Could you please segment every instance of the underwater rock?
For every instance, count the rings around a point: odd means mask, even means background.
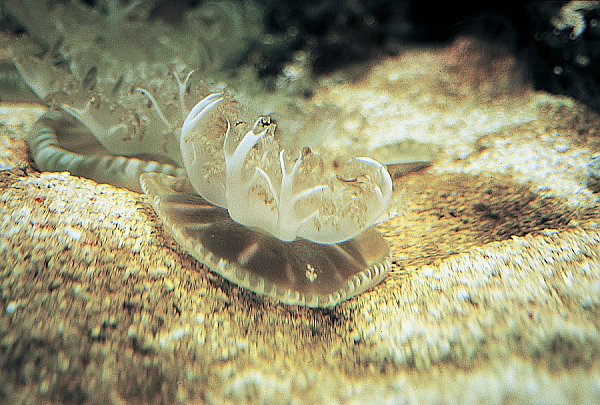
[[[23,141],[0,142],[0,158],[7,168],[0,171],[0,359],[1,399],[8,403],[104,403],[108,402],[185,403],[251,403],[448,402],[456,403],[509,402],[600,403],[600,337],[598,311],[600,304],[599,197],[585,187],[586,168],[597,149],[598,117],[572,100],[530,90],[513,94],[505,79],[494,80],[495,63],[479,74],[460,53],[455,45],[443,52],[411,48],[402,57],[377,62],[370,80],[327,88],[337,99],[359,104],[376,96],[400,73],[408,72],[410,92],[392,91],[360,111],[375,137],[395,129],[382,145],[396,144],[401,113],[387,105],[417,100],[413,107],[437,113],[438,121],[411,121],[414,135],[427,137],[447,153],[428,168],[395,180],[394,207],[400,194],[403,214],[376,226],[390,248],[391,269],[378,287],[328,309],[280,305],[226,281],[194,260],[166,233],[147,196],[63,173],[39,173],[29,164]],[[24,137],[28,125],[7,125],[22,116],[14,110],[0,108],[0,137]],[[452,69],[434,70],[454,54]],[[145,106],[150,116],[156,113],[151,103]],[[303,277],[315,278],[309,267]],[[179,113],[177,98],[171,106]],[[133,94],[148,103],[143,94]]]

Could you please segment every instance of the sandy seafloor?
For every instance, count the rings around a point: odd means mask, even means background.
[[[588,188],[589,162],[600,149],[600,117],[573,100],[536,91],[522,83],[514,60],[502,52],[491,55],[464,39],[436,51],[417,49],[374,63],[358,81],[329,85],[315,94],[315,103],[333,103],[354,118],[344,124],[348,138],[329,139],[331,147],[361,143],[388,153],[387,160],[410,160],[410,150],[435,151],[432,167],[395,179],[394,205],[402,215],[378,226],[392,248],[393,269],[384,282],[367,293],[328,310],[289,307],[259,297],[212,274],[189,256],[165,233],[146,196],[61,173],[39,173],[29,163],[25,144],[10,138],[27,129],[41,110],[40,106],[0,104],[0,402],[11,403],[391,403],[600,403],[600,260],[599,195]]]

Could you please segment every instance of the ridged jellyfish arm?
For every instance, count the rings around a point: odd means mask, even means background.
[[[190,181],[196,191],[209,202],[226,208],[233,220],[248,227],[261,229],[283,241],[293,241],[300,238],[323,244],[339,243],[355,237],[374,224],[386,208],[392,193],[392,180],[386,168],[375,160],[365,157],[353,158],[327,165],[322,157],[307,147],[291,152],[281,149],[275,135],[275,126],[267,117],[261,117],[246,131],[247,126],[235,124],[217,108],[223,100],[223,95],[213,94],[198,103],[189,114],[182,128],[181,145],[183,160]],[[218,146],[219,138],[223,144],[220,150]]]

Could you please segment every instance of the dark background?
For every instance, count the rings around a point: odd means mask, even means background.
[[[449,43],[458,36],[470,35],[510,50],[523,63],[528,80],[538,89],[571,96],[600,112],[600,6],[593,6],[581,12],[585,29],[577,36],[571,27],[557,29],[555,21],[566,1],[523,1],[519,2],[491,1],[471,3],[456,1],[449,2],[380,0],[266,0],[259,3],[264,11],[264,30],[269,36],[269,40],[254,44],[253,58],[261,77],[268,79],[277,76],[285,64],[291,61],[298,52],[308,55],[309,69],[316,75],[338,69],[351,64],[401,52],[402,47],[413,45],[419,46]],[[198,5],[202,0],[158,0],[150,4],[149,18],[162,20],[176,25],[185,11]],[[19,33],[19,25],[3,16],[0,20],[0,29]],[[80,0],[92,6],[102,7],[102,3],[95,0]]]

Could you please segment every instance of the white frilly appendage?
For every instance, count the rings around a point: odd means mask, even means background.
[[[225,175],[222,146],[223,148],[222,134],[215,130],[214,126],[208,123],[220,118],[214,109],[223,99],[222,94],[211,94],[196,104],[188,114],[181,129],[180,144],[181,156],[190,181],[196,191],[205,199],[215,205],[226,208],[227,206],[225,194]]]
[[[392,193],[392,181],[385,167],[371,158],[360,157],[333,164],[329,170],[321,157],[306,147],[293,156],[281,149],[274,137],[275,126],[266,118],[258,119],[252,128],[243,133],[215,108],[224,100],[221,94],[213,94],[200,101],[188,115],[182,127],[180,143],[185,168],[191,183],[196,191],[209,202],[226,208],[234,221],[249,227],[261,229],[284,241],[291,241],[301,238],[324,244],[338,243],[353,238],[375,223],[377,219],[385,210]],[[215,120],[220,121],[223,132],[217,136],[223,144],[219,152],[215,146]]]

